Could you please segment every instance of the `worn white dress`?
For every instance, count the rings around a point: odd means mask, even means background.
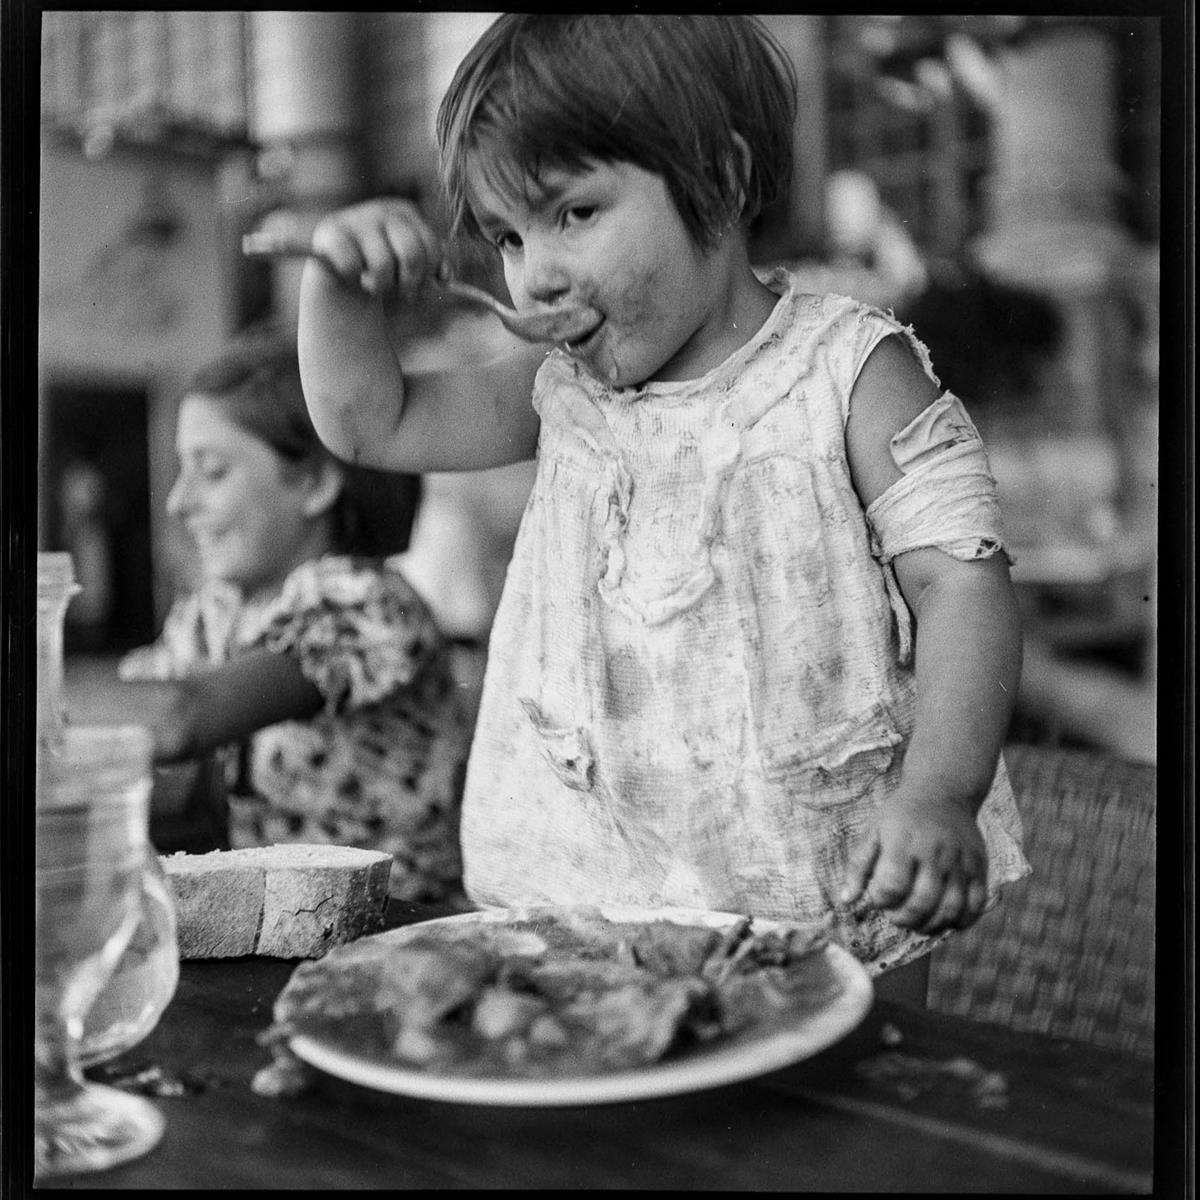
[[[995,488],[977,432],[957,399],[946,393],[892,443],[905,476],[864,512],[851,483],[843,437],[852,385],[871,350],[890,333],[906,337],[935,382],[925,348],[889,315],[844,297],[805,295],[782,270],[767,281],[782,298],[752,342],[701,379],[616,390],[590,377],[559,350],[546,357],[532,397],[541,419],[537,472],[496,618],[464,797],[463,846],[466,889],[474,901],[490,904],[598,902],[699,907],[791,919],[832,919],[834,935],[876,972],[925,953],[934,940],[897,928],[878,910],[837,902],[850,846],[895,786],[915,711],[912,620],[889,565],[895,553],[932,544],[965,559],[1003,551]],[[990,894],[1028,872],[1012,792],[1002,763],[977,818],[988,849]]]

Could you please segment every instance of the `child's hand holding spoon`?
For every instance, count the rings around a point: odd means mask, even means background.
[[[513,334],[530,342],[569,342],[578,338],[594,327],[599,319],[595,311],[585,306],[570,305],[548,306],[543,309],[521,313],[502,303],[485,290],[452,278],[444,264],[437,273],[437,283],[444,290],[462,299],[489,308]],[[341,279],[342,275],[329,257],[298,236],[267,231],[260,231],[244,235],[242,242],[243,254],[252,257],[293,257],[314,259]]]

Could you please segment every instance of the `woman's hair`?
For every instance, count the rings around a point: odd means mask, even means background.
[[[277,452],[286,471],[301,467],[312,468],[327,460],[338,463],[345,481],[332,511],[334,546],[339,553],[373,556],[397,553],[406,549],[421,489],[418,476],[373,470],[348,464],[337,458],[322,444],[310,419],[305,404],[294,335],[271,327],[256,327],[232,336],[218,355],[204,364],[189,380],[185,394],[200,395],[219,404],[230,421]]]
[[[461,63],[438,110],[437,139],[451,232],[482,237],[471,210],[467,172],[476,155],[499,190],[518,196],[548,169],[580,170],[590,161],[627,162],[661,177],[695,243],[709,249],[737,220],[748,222],[786,192],[790,180],[796,99],[796,71],[786,52],[757,18],[743,15],[504,14],[486,30]],[[748,146],[750,161],[744,173],[735,134]]]

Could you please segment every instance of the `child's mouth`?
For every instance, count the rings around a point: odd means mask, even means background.
[[[586,355],[598,340],[598,336],[605,323],[605,319],[601,318],[599,322],[571,337],[563,339],[564,348],[572,355]]]

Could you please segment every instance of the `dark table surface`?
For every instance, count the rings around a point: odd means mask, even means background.
[[[754,1080],[679,1096],[583,1107],[517,1108],[445,1103],[380,1093],[324,1075],[299,1097],[261,1097],[249,1084],[271,1057],[256,1039],[270,1022],[271,1006],[296,964],[267,958],[184,962],[177,992],[156,1030],[123,1058],[99,1070],[111,1074],[145,1065],[183,1086],[183,1094],[156,1099],[167,1120],[163,1140],[148,1156],[106,1172],[54,1181],[54,1187],[155,1189],[584,1188],[729,1190],[1104,1193],[1143,1193],[1151,1190],[1153,1153],[1153,1065],[1142,1060],[1071,1042],[879,1002],[854,1034],[817,1056]],[[393,902],[388,924],[403,924],[439,913]]]

